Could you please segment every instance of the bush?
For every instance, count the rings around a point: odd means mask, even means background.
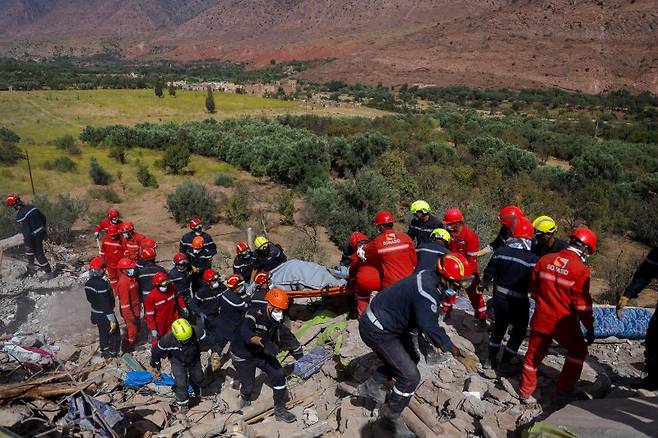
[[[0,239],[10,237],[20,232],[20,227],[16,220],[16,214],[15,210],[8,208],[0,208]]]
[[[226,200],[224,207],[224,211],[230,224],[239,228],[245,224],[249,217],[248,194],[245,190],[239,190]]]
[[[122,202],[118,194],[113,190],[109,188],[103,189],[95,189],[93,188],[88,190],[89,196],[93,199],[99,200],[103,200],[113,204],[117,204]]]
[[[163,169],[175,175],[181,174],[188,165],[190,161],[190,152],[186,144],[177,144],[168,147],[165,151],[162,160]]]
[[[118,162],[122,164],[126,164],[127,160],[126,155],[126,148],[123,146],[115,146],[110,149],[110,151],[108,155],[109,157],[114,159]]]
[[[52,201],[45,195],[37,195],[34,200],[33,204],[38,207],[47,219],[48,239],[56,243],[64,243],[72,241],[74,237],[72,228],[75,223],[87,210],[87,205],[84,201],[72,198],[67,194],[59,194],[56,199]]]
[[[233,176],[230,175],[222,172],[215,174],[214,180],[214,184],[217,186],[226,187],[231,187],[233,184],[234,180]]]
[[[4,127],[0,126],[0,141],[4,141],[12,143],[18,143],[20,140],[20,138],[16,133],[9,129]]]
[[[626,287],[629,283],[634,273],[642,260],[642,257],[638,258],[629,257],[622,249],[613,260],[606,260],[604,269],[599,272],[604,272],[604,277],[607,282],[607,286],[597,300],[598,303],[605,304],[615,304],[617,300],[623,293]]]
[[[75,140],[73,136],[69,135],[64,135],[66,136],[59,137],[55,139],[54,143],[57,148],[57,149],[64,150],[68,150],[74,146],[75,144]]]
[[[326,262],[326,252],[322,247],[320,240],[320,234],[317,227],[313,226],[295,226],[293,231],[290,234],[289,240],[291,244],[286,250],[289,259],[297,259],[323,264]]]
[[[0,127],[0,164],[12,165],[17,163],[21,159],[25,158],[23,151],[17,145],[20,140],[20,137],[12,131],[4,127]]]
[[[98,185],[109,185],[113,180],[112,175],[107,171],[97,162],[96,158],[92,156],[90,160],[90,176],[93,182]]]
[[[159,188],[156,178],[149,170],[147,165],[139,161],[137,168],[137,179],[143,187]]]
[[[72,173],[77,171],[77,163],[68,157],[63,156],[57,158],[53,161],[46,161],[43,165],[44,169],[48,170],[52,170],[60,172],[70,172]]]
[[[176,222],[182,224],[186,223],[191,217],[196,216],[200,217],[205,223],[214,223],[216,218],[215,214],[216,206],[215,201],[204,186],[196,182],[185,180],[177,187],[175,191],[167,195],[167,207],[172,214]]]
[[[295,211],[294,200],[294,196],[292,190],[283,190],[279,196],[278,203],[278,211],[281,216],[281,223],[287,225],[291,225],[295,223],[294,216]]]

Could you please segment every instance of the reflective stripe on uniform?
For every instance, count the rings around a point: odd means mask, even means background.
[[[498,259],[502,260],[509,261],[520,264],[527,267],[534,267],[536,263],[532,262],[528,262],[519,258],[510,256],[502,255],[496,255],[492,258],[494,259]]]
[[[525,294],[497,285],[495,285],[495,290],[507,296],[518,298],[528,298],[527,294]]]
[[[377,254],[382,254],[392,252],[404,250],[409,248],[409,244],[408,243],[406,244],[396,245],[384,248],[381,248],[377,250]]]
[[[286,389],[286,386],[284,385],[282,386],[272,386],[273,390],[282,390]]]
[[[422,276],[425,271],[426,273],[426,270],[422,270],[424,271],[419,272],[416,277],[417,281],[417,285],[418,291],[421,295],[422,296],[429,300],[435,307],[437,304],[436,300],[428,293],[423,289],[422,284]]]
[[[407,398],[411,397],[415,394],[413,393],[415,392],[407,393],[400,391],[394,384],[393,389],[393,391],[400,396]]]
[[[554,281],[561,285],[568,287],[572,287],[575,283],[575,281],[569,280],[563,278],[559,278],[556,273],[550,272],[545,272],[543,271],[539,273],[540,278],[550,281]]]
[[[374,325],[379,329],[383,331],[384,331],[384,329],[382,325],[376,317],[370,308],[371,307],[368,307],[365,312],[367,317],[371,322]]]
[[[24,214],[22,218],[16,220],[19,222],[19,223],[25,220],[33,211],[37,210],[36,207],[31,208],[28,212]]]
[[[427,248],[417,248],[416,250],[417,254],[419,252],[423,252],[435,254],[445,254],[445,252],[443,251],[438,250],[434,250]]]

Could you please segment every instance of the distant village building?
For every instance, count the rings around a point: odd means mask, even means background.
[[[209,87],[214,91],[233,93],[243,93],[261,96],[272,96],[277,94],[281,90],[286,95],[293,95],[297,90],[297,81],[290,79],[267,84],[259,83],[242,85],[223,81],[216,82],[212,81],[206,82],[189,82],[185,80],[168,82],[167,85],[172,85],[177,88],[183,90],[205,90]]]

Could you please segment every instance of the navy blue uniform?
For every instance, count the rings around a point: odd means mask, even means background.
[[[434,215],[430,214],[428,220],[424,221],[417,216],[414,215],[412,219],[407,233],[415,242],[417,246],[423,243],[431,242],[430,236],[432,231],[437,228],[443,228],[442,222]]]
[[[29,204],[24,204],[17,210],[16,221],[19,223],[23,237],[28,263],[28,268],[34,267],[36,257],[36,265],[41,268],[46,272],[51,272],[51,268],[49,263],[45,256],[43,248],[43,242],[47,235],[46,219],[39,209]]]
[[[359,321],[359,330],[364,343],[370,347],[384,364],[372,376],[378,383],[384,383],[394,377],[396,382],[390,395],[389,406],[392,412],[399,414],[408,404],[420,380],[420,374],[416,365],[419,360],[419,356],[413,345],[411,332],[417,330],[421,332],[436,346],[445,351],[450,351],[453,345],[446,333],[438,324],[441,296],[439,278],[435,268],[410,275],[377,294]]]
[[[254,268],[258,270],[268,272],[274,269],[283,263],[287,261],[287,257],[280,245],[269,243],[269,252],[265,253],[259,251],[255,251],[255,255]]]
[[[234,259],[233,264],[233,273],[241,275],[245,282],[250,284],[252,272],[254,268],[254,256],[246,257],[242,254],[238,254]]]
[[[185,300],[189,307],[191,300],[191,277],[190,279],[191,272],[188,266],[184,271],[180,271],[175,265],[169,272],[168,275],[169,280],[175,285],[178,292]]]
[[[152,261],[141,261],[141,267],[137,269],[139,288],[140,288],[142,303],[147,294],[150,293],[153,288],[153,278],[155,274],[159,272],[166,273],[166,270]]]
[[[90,304],[91,308],[91,323],[97,326],[99,333],[99,340],[100,350],[103,355],[116,355],[119,351],[121,339],[119,330],[114,333],[110,333],[110,321],[116,321],[116,317],[114,313],[115,300],[113,292],[108,281],[101,276],[92,274],[85,284],[84,288],[87,300]]]
[[[233,291],[221,283],[219,288],[213,289],[204,284],[193,297],[193,310],[200,319],[208,332],[209,338],[209,342],[214,352],[220,354],[224,347],[232,338],[247,308],[247,303]]]
[[[567,242],[563,240],[556,238],[552,247],[549,247],[544,244],[537,241],[533,242],[532,246],[531,251],[540,258],[547,254],[552,253],[557,253],[565,249],[569,246]]]
[[[419,272],[423,270],[429,270],[436,269],[438,258],[451,252],[446,247],[438,242],[434,241],[430,241],[422,244],[416,248],[417,258],[417,264],[414,272]]]
[[[217,254],[217,250],[216,245],[212,237],[208,233],[204,232],[198,234],[194,231],[190,231],[182,236],[179,243],[179,252],[185,253],[189,255],[192,251],[192,242],[194,238],[198,235],[204,238],[204,249],[206,253],[212,258]]]

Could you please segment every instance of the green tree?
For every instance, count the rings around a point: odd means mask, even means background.
[[[25,157],[23,153],[18,146],[18,142],[20,141],[20,137],[12,131],[6,128],[0,126],[0,164],[7,164],[12,165],[17,163],[20,159],[24,159]]]
[[[190,162],[190,151],[188,145],[188,137],[186,129],[179,129],[177,133],[177,138],[176,143],[166,148],[162,161],[163,169],[173,174],[177,175],[183,172]]]
[[[172,82],[170,83],[168,87],[168,92],[169,96],[175,96],[176,94],[176,89]]]
[[[137,173],[136,175],[138,180],[143,187],[147,187],[158,188],[159,186],[157,182],[156,178],[149,170],[147,165],[141,162],[139,162],[137,166]]]
[[[205,106],[207,111],[212,114],[215,113],[216,109],[212,88],[208,85],[206,98],[205,102]]]
[[[156,81],[154,89],[155,95],[160,98],[164,97],[163,96],[163,90],[164,86],[163,82],[161,78],[158,78]]]
[[[90,160],[90,176],[92,180],[95,184],[102,185],[109,185],[113,180],[112,175],[99,164],[93,155]]]
[[[191,217],[196,216],[206,223],[215,223],[216,202],[215,201],[204,186],[196,182],[185,180],[177,187],[175,191],[167,195],[167,207],[172,214],[176,222],[182,224],[186,223]]]

